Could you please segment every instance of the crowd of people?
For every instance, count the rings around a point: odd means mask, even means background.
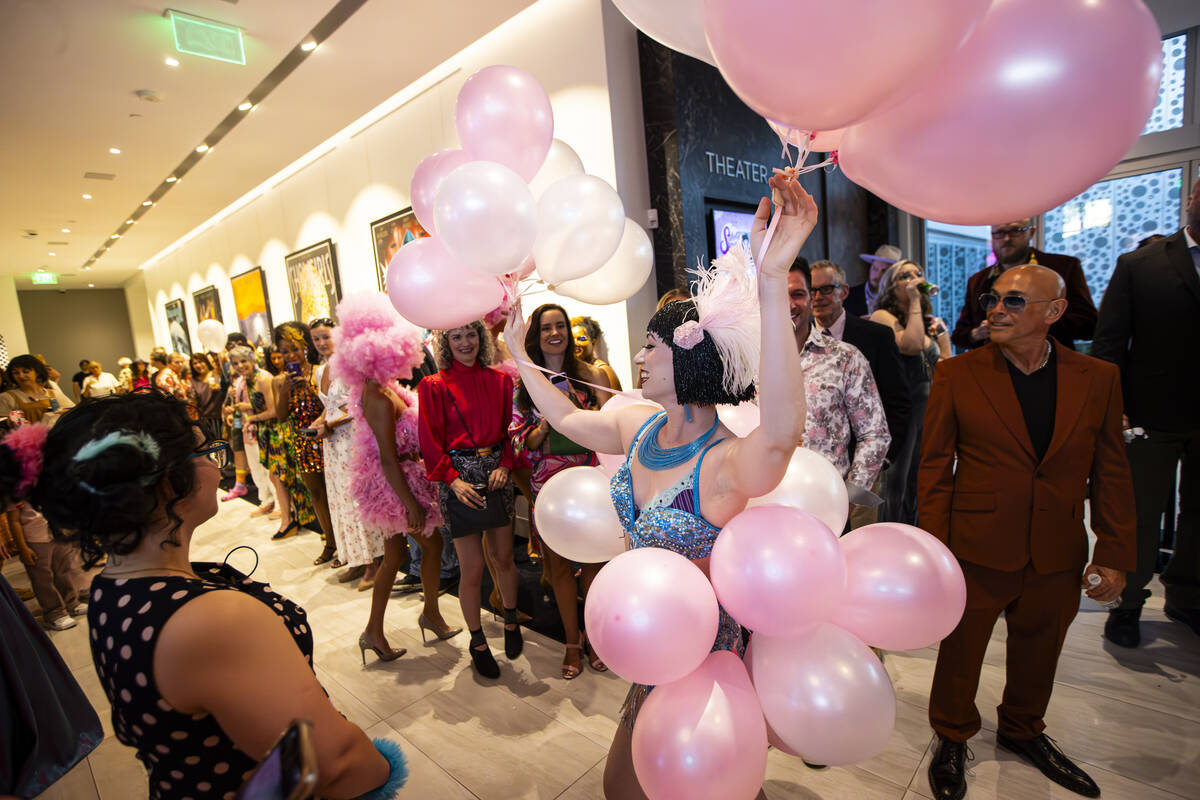
[[[757,266],[757,284],[711,280],[662,298],[634,364],[641,396],[662,406],[603,407],[620,386],[597,322],[547,302],[525,316],[520,303],[453,330],[422,332],[399,317],[383,294],[347,297],[333,319],[284,322],[259,351],[233,332],[224,352],[186,355],[155,349],[147,361],[122,358],[116,377],[88,358],[72,378],[73,401],[58,386],[59,375],[35,355],[19,355],[7,364],[0,407],[8,433],[0,450],[9,551],[25,563],[46,628],[63,631],[87,615],[95,666],[112,705],[115,733],[146,764],[153,798],[233,792],[292,718],[313,721],[323,797],[352,797],[385,783],[397,764],[332,707],[311,668],[313,636],[302,608],[226,565],[191,562],[189,542],[222,501],[257,497],[252,516],[278,522],[255,547],[311,529],[323,538],[312,565],[341,570],[339,581],[371,594],[357,647],[385,662],[406,654],[386,641],[384,618],[393,593],[424,592],[418,628],[442,641],[459,635],[438,607],[441,592],[456,587],[474,672],[490,681],[502,673],[479,621],[485,601],[503,617],[503,652],[510,662],[523,650],[514,541],[515,496],[535,505],[542,487],[562,469],[597,464],[597,453],[628,454],[612,481],[612,499],[631,548],[657,546],[683,554],[703,570],[722,525],[781,479],[795,446],[825,455],[846,480],[851,504],[847,531],[878,521],[917,524],[948,544],[964,567],[968,612],[940,648],[929,713],[939,741],[929,771],[936,798],[961,798],[966,788],[966,741],[980,729],[974,699],[985,648],[1000,612],[1008,617],[1009,673],[998,738],[1053,780],[1089,797],[1100,789],[1042,733],[1056,661],[1082,589],[1099,602],[1122,598],[1105,632],[1117,645],[1137,646],[1137,621],[1157,554],[1166,467],[1183,457],[1181,530],[1165,583],[1169,616],[1200,632],[1194,533],[1196,404],[1180,404],[1197,370],[1158,375],[1164,352],[1141,337],[1160,324],[1195,323],[1200,292],[1200,181],[1189,196],[1189,226],[1123,257],[1098,313],[1077,259],[1033,249],[1034,225],[1027,218],[991,228],[997,262],[972,275],[954,328],[932,315],[925,270],[891,245],[870,253],[867,283],[849,287],[843,266],[797,257],[817,218],[816,206],[794,180],[772,179],[783,220]],[[530,548],[564,629],[563,680],[607,668],[587,639],[580,604],[602,564],[574,565],[540,537],[530,514]],[[650,687],[632,687],[603,779],[608,797],[641,797],[630,754],[633,723]],[[753,400],[761,411],[759,428],[740,438],[722,424],[715,406]],[[747,633],[723,610],[714,648],[742,652]],[[1181,308],[1171,322],[1143,303],[1155,292]],[[1089,485],[1096,547],[1089,559],[1082,509]],[[753,343],[735,333],[748,313],[759,315],[762,333]],[[764,197],[753,241],[760,246],[770,204]],[[1074,353],[1075,340],[1093,340],[1097,359]],[[222,494],[217,485],[229,467],[233,485]],[[88,588],[83,570],[103,567]],[[1122,431],[1143,430],[1126,448]],[[748,276],[744,261],[723,269]],[[494,590],[484,599],[484,570]]]

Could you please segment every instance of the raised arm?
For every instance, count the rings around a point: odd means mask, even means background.
[[[758,265],[758,282],[761,323],[761,365],[758,391],[761,423],[750,435],[733,443],[720,467],[717,483],[747,497],[759,496],[774,488],[782,478],[792,454],[803,437],[806,414],[806,402],[799,354],[790,317],[786,274],[817,222],[818,212],[814,200],[793,177],[777,175],[768,181],[783,212],[768,250]],[[755,214],[751,243],[757,256],[770,220],[771,203],[763,197]]]

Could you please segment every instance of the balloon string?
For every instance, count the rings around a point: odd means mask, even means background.
[[[526,360],[513,358],[516,364],[527,366],[551,376],[556,377],[567,377],[571,383],[579,384],[600,390],[613,395],[621,395],[643,403],[648,402],[640,394],[630,391],[619,390],[591,383],[567,376],[565,372],[556,372],[545,367],[536,364]]]
[[[756,263],[761,264],[777,228],[782,214],[782,204],[777,204],[772,219],[766,230],[765,235],[756,258]]]

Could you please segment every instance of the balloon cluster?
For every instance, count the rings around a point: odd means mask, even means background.
[[[990,224],[1033,216],[1061,204],[1103,177],[1132,147],[1156,103],[1162,65],[1159,27],[1141,0],[838,0],[613,0],[635,26],[667,46],[714,64],[737,95],[803,152],[838,150],[836,161],[849,178],[890,203],[919,216],[957,224]],[[796,45],[803,31],[820,31]]]
[[[870,758],[885,747],[895,720],[895,699],[889,676],[869,646],[898,651],[925,647],[940,641],[956,627],[966,604],[965,582],[957,560],[940,541],[916,527],[892,523],[871,524],[838,538],[848,516],[847,493],[838,470],[818,453],[799,448],[778,488],[752,501],[722,529],[711,551],[708,577],[684,556],[656,546],[624,551],[623,532],[609,497],[608,476],[602,468],[576,467],[560,471],[545,484],[534,510],[539,531],[548,545],[573,560],[607,562],[590,587],[585,606],[586,630],[598,654],[613,671],[629,681],[654,686],[637,715],[631,743],[638,780],[650,799],[754,798],[765,776],[767,744],[813,763],[844,765]],[[723,609],[754,635],[742,661],[728,651],[711,652]],[[756,406],[719,408],[723,422],[742,436],[758,425]]]
[[[421,161],[414,172],[410,191],[415,216],[431,235],[401,247],[388,266],[388,293],[397,310],[411,322],[432,329],[453,328],[479,318],[512,297],[517,280],[540,280],[562,295],[597,305],[624,301],[641,287],[652,270],[652,247],[646,231],[627,218],[618,194],[605,180],[586,174],[579,156],[566,143],[553,138],[554,122],[550,100],[544,88],[528,73],[511,66],[491,66],[474,73],[462,87],[455,106],[455,121],[461,148],[436,151]]]

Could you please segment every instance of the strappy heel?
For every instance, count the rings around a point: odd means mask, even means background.
[[[500,668],[491,652],[481,628],[471,631],[470,652],[474,669],[482,677],[496,680],[500,675]]]
[[[421,631],[423,644],[426,642],[426,631],[433,633],[438,640],[447,640],[457,635],[462,632],[462,628],[448,628],[443,632],[439,632],[423,613],[418,616],[418,625]]]
[[[520,656],[523,649],[523,638],[518,620],[516,608],[506,608],[504,612],[504,631],[505,655],[511,660]],[[507,626],[513,625],[512,630]]]
[[[579,644],[575,644],[567,643],[565,646],[567,650],[561,670],[561,678],[568,681],[577,678],[583,671],[582,664],[577,667],[575,665],[566,663],[566,659],[572,650],[579,651],[581,661],[584,644],[584,637],[581,631]]]
[[[397,650],[389,649],[385,651],[369,642],[367,635],[365,632],[358,638],[358,643],[363,666],[365,666],[365,651],[372,650],[380,661],[389,662],[397,659],[406,653],[406,648],[401,648]]]
[[[595,671],[601,673],[607,672],[608,668],[599,657],[591,643],[587,638],[585,632],[581,632],[581,643],[584,648],[584,654],[588,661],[590,667]]]

